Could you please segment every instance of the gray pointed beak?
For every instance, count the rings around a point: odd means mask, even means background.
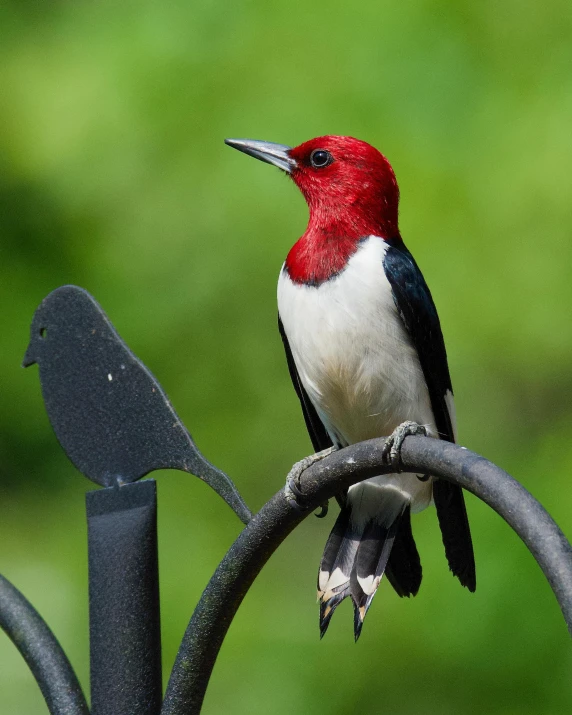
[[[245,139],[225,139],[226,144],[240,151],[267,163],[271,164],[290,174],[296,166],[296,162],[289,154],[291,147],[274,143],[262,141]]]
[[[32,342],[30,342],[27,349],[24,357],[22,363],[22,367],[26,368],[36,363],[36,359],[37,358],[33,357]]]

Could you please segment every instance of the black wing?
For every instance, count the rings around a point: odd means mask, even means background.
[[[278,326],[285,350],[289,372],[292,382],[301,405],[306,426],[315,452],[322,451],[334,445],[306,391],[300,379],[283,326],[280,316],[278,316]],[[340,507],[343,507],[347,491],[335,495]],[[327,508],[321,515],[326,516]]]
[[[438,316],[430,291],[415,261],[403,243],[399,241],[389,245],[384,258],[384,269],[391,286],[396,307],[416,349],[428,389],[436,425],[440,438],[455,442],[453,423],[446,402],[447,391],[452,391],[445,346]],[[474,557],[470,531],[462,489],[456,485],[436,479],[433,486],[433,495],[447,557],[451,570],[470,591],[474,591],[476,584]]]
[[[300,380],[283,326],[280,316],[278,316],[278,327],[284,345],[290,376],[301,405],[306,425],[308,431],[315,451],[319,452],[334,445],[324,426],[317,412]]]

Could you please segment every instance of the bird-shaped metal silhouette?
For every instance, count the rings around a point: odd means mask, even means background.
[[[195,475],[211,486],[229,505],[244,523],[248,523],[251,513],[228,476],[205,459],[198,449],[157,380],[122,340],[100,306],[88,292],[76,286],[68,285],[56,289],[45,298],[36,311],[31,326],[31,337],[23,362],[24,368],[38,362],[43,397],[49,418],[58,440],[72,463],[89,479],[105,487],[135,481],[156,469],[178,469]]]

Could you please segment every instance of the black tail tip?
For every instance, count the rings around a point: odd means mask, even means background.
[[[333,613],[337,604],[332,605],[332,599],[327,602],[320,602],[320,617],[319,621],[320,635],[320,639],[322,639],[326,633],[328,629]]]
[[[342,589],[339,593],[335,593],[326,601],[320,601],[320,638],[323,638],[328,628],[334,612],[339,604],[346,598],[348,594],[346,589]]]
[[[473,576],[473,577],[469,579],[465,582],[462,582],[462,585],[466,587],[471,593],[475,593],[476,589],[476,579],[474,575]]]
[[[360,612],[360,610],[354,603],[354,639],[356,644],[360,636],[363,626],[364,621]]]
[[[331,603],[320,603],[320,640],[323,638],[327,631],[334,611],[338,603],[336,603],[332,608]],[[356,643],[359,639],[362,631],[364,621],[359,608],[354,605],[354,639]],[[365,613],[362,614],[365,618]]]
[[[476,573],[474,568],[470,569],[466,569],[461,572],[453,572],[455,576],[459,579],[461,585],[468,589],[473,594],[476,590]]]

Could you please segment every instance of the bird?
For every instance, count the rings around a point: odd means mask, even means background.
[[[57,438],[72,463],[88,478],[103,487],[114,487],[133,482],[156,469],[178,469],[195,475],[210,485],[229,505],[246,525],[252,516],[231,479],[206,459],[198,449],[190,434],[176,413],[158,381],[123,341],[100,306],[88,292],[78,286],[66,285],[52,291],[35,311],[30,330],[30,339],[23,361],[24,368],[38,362],[42,392],[47,413]]]
[[[250,139],[226,139],[229,146],[279,168],[293,180],[308,204],[309,216],[306,230],[289,251],[278,277],[278,324],[286,354],[288,368],[316,454],[298,463],[304,467],[332,451],[364,440],[390,435],[387,445],[394,459],[405,436],[420,432],[435,438],[456,442],[455,408],[445,345],[437,311],[425,279],[402,238],[398,224],[399,187],[389,160],[369,143],[347,136],[325,135],[293,147]],[[471,593],[477,587],[471,533],[461,487],[426,475],[397,472],[364,480],[336,497],[341,509],[325,547],[318,574],[318,598],[320,606],[320,636],[324,635],[337,606],[348,597],[354,604],[354,640],[359,639],[365,618],[384,573],[399,597],[417,595],[423,573],[411,525],[411,515],[434,503],[450,570]]]

